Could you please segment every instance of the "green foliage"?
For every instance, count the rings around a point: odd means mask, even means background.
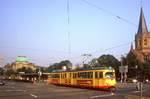
[[[48,68],[44,67],[40,67],[36,69],[35,71],[37,74],[40,70],[42,73],[48,72]]]
[[[140,64],[139,60],[138,60],[136,55],[131,51],[130,51],[127,56],[126,58],[127,64],[129,67],[130,68],[131,66],[131,68],[136,66],[137,64],[138,66],[138,62]]]
[[[110,67],[110,66],[116,69],[118,69],[119,65],[120,67],[120,62],[112,55],[107,54],[109,55],[104,55],[100,56],[97,60],[100,66],[106,66]]]
[[[123,57],[122,61],[123,59],[123,65],[125,62],[125,65],[128,65],[128,70],[129,68],[128,73],[128,77],[131,78],[136,78],[140,80],[149,79],[150,79],[150,63],[143,63],[139,60],[138,60],[136,55],[131,51],[130,51],[126,57]]]
[[[149,79],[150,81],[150,63],[143,63],[141,67],[140,65],[140,68],[139,68],[141,72],[141,75],[142,79]]]
[[[127,58],[123,56],[121,57],[122,65],[124,66],[128,65]]]
[[[67,66],[69,69],[69,66],[72,66],[72,64],[69,60],[66,60],[62,61],[58,64],[61,66]]]
[[[89,65],[88,69],[89,68],[93,67],[92,68],[107,67],[111,67],[114,68],[118,73],[119,71],[120,62],[112,55],[108,55],[110,54],[106,55],[103,55],[98,58],[96,58],[92,59],[90,63],[88,63],[92,66],[90,67]]]
[[[93,67],[99,67],[100,65],[98,62],[97,58],[95,58],[91,60],[92,61],[88,63]]]
[[[0,75],[3,75],[4,73],[4,69],[0,67]]]
[[[8,69],[5,73],[6,77],[7,76],[15,75],[17,73],[12,69]]]
[[[48,72],[51,72],[55,70],[61,70],[63,66],[66,66],[67,70],[70,70],[72,66],[72,63],[68,60],[64,60],[59,63],[55,63],[49,66],[47,69]]]
[[[87,64],[84,64],[83,67],[84,68],[80,68],[86,70],[87,69],[91,69],[92,68],[91,65]]]

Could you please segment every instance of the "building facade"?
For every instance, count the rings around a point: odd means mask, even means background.
[[[139,23],[138,30],[135,36],[135,47],[134,49],[132,45],[130,52],[131,51],[137,56],[137,60],[138,59],[142,62],[150,62],[150,32],[148,32],[148,27],[147,29],[146,21],[144,15],[144,13],[142,7],[141,8]]]
[[[24,56],[19,56],[15,59],[17,60],[11,64],[9,68],[10,69],[15,70],[13,71],[18,71],[16,70],[20,69],[24,67],[27,68],[31,68],[34,72],[38,67],[34,64],[29,62],[27,58]]]

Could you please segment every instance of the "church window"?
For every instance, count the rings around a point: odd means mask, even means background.
[[[138,46],[141,47],[142,44],[140,39],[138,42]]]
[[[150,62],[150,54],[145,54],[144,57],[145,62]]]
[[[147,39],[144,39],[144,45],[147,45]]]

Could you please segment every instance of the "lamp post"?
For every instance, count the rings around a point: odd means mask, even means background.
[[[121,54],[121,65],[120,69],[121,77],[121,84],[123,81],[123,66],[122,68],[123,64],[123,61],[122,63],[123,59],[123,56]]]
[[[39,73],[38,71],[39,79],[39,83],[40,83],[42,72],[41,73],[41,68],[39,68]]]
[[[137,73],[138,71],[137,70],[138,66],[136,64],[135,68],[136,72],[136,81],[137,79]]]

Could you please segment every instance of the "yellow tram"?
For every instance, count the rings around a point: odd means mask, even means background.
[[[115,70],[111,68],[100,68],[98,69],[83,70],[75,71],[64,71],[54,72],[50,73],[49,77],[48,78],[48,83],[59,85],[70,86],[82,87],[93,88],[98,88],[109,89],[114,90],[115,89],[116,81],[115,74]]]

